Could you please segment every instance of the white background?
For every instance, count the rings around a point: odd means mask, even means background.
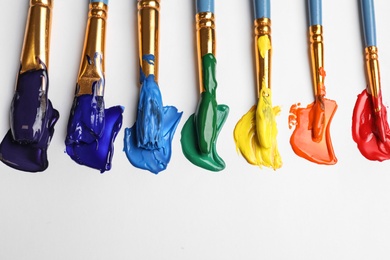
[[[80,60],[87,13],[87,1],[71,0],[56,0],[54,4],[49,72],[50,86],[49,97],[61,116],[48,152],[50,166],[45,172],[34,174],[24,173],[0,164],[0,259],[167,259],[172,260],[229,259],[390,259],[390,162],[371,162],[361,155],[351,136],[352,111],[357,96],[365,87],[358,0],[327,0],[323,4],[327,98],[336,100],[339,106],[331,125],[331,134],[338,163],[333,166],[322,166],[307,161],[295,155],[289,144],[288,113],[290,106],[297,102],[307,105],[313,101],[309,66],[305,1],[272,1],[273,69],[272,73],[273,103],[283,108],[278,120],[278,142],[284,165],[277,171],[250,166],[236,151],[233,136],[234,126],[256,101],[254,80],[252,34],[253,28],[252,1],[216,0],[218,102],[230,106],[230,114],[218,140],[217,149],[228,165],[224,171],[215,173],[194,166],[181,154],[180,135],[183,124],[195,110],[198,98],[194,28],[194,1],[163,0],[161,4],[160,59],[160,85],[165,105],[173,105],[184,112],[173,142],[173,153],[168,169],[157,175],[132,167],[122,150],[124,129],[134,124],[138,93],[138,70],[136,20],[136,1],[110,1],[106,47],[106,88],[105,99],[107,107],[119,104],[125,106],[123,126],[116,140],[112,171],[104,173],[74,163],[64,152],[64,139]],[[9,127],[8,114],[18,68],[28,5],[28,0],[0,1],[0,32],[1,38],[0,87],[0,137],[4,136]],[[379,54],[384,102],[389,105],[390,64],[389,3],[384,0],[379,0],[375,2]]]

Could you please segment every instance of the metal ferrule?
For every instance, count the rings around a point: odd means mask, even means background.
[[[78,87],[76,95],[93,94],[93,88],[92,90],[93,83],[104,80],[105,63],[104,60],[106,25],[108,6],[101,2],[94,2],[89,4],[89,10],[82,55],[80,65],[77,83]],[[96,95],[100,96],[104,96],[104,84],[100,84],[95,91]],[[100,59],[96,60],[96,55],[100,55]]]
[[[372,96],[376,98],[379,97],[381,89],[380,78],[380,71],[378,57],[378,51],[377,47],[373,46],[370,46],[365,48],[365,63],[366,75],[368,83],[368,91]],[[381,108],[376,106],[375,111],[375,112],[379,111]]]
[[[200,89],[200,93],[204,92],[203,80],[202,57],[206,54],[210,53],[216,56],[216,42],[215,27],[215,23],[214,14],[211,12],[202,12],[196,14],[196,32],[197,48],[198,70],[199,83]]]
[[[151,74],[154,74],[155,80],[158,83],[158,73],[159,51],[159,24],[160,0],[138,0],[138,30],[139,52],[139,60],[141,68],[146,77]],[[149,60],[143,59],[144,55],[153,55],[155,60],[152,64]]]
[[[324,60],[324,54],[323,33],[323,29],[321,25],[314,25],[309,27],[310,48],[311,70],[313,87],[315,96],[325,96],[325,87],[324,83],[325,79]]]
[[[260,91],[263,87],[267,88],[271,88],[271,70],[272,58],[271,35],[271,20],[268,18],[259,18],[254,21],[254,44],[255,48],[256,70],[257,93],[259,96]],[[261,36],[266,36],[269,41],[269,46],[263,46],[263,49],[259,45],[259,40]]]
[[[24,39],[21,55],[21,67],[20,74],[32,70],[46,69],[49,64],[50,31],[51,27],[52,0],[30,0],[30,5],[28,13]]]

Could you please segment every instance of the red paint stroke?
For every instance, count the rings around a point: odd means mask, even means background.
[[[387,113],[386,108],[383,104],[381,94],[376,98],[369,94],[366,89],[359,95],[354,108],[352,122],[352,133],[354,141],[356,142],[361,153],[365,157],[370,160],[382,161],[390,159],[390,132],[387,120]],[[379,111],[375,112],[374,107],[381,108]]]
[[[310,103],[306,108],[302,108],[295,104],[296,105],[291,106],[290,111],[289,122],[290,128],[295,125],[295,129],[290,139],[290,143],[294,152],[299,156],[317,164],[333,165],[337,162],[337,158],[335,156],[330,135],[330,123],[334,115],[337,108],[337,105],[335,101],[324,98],[322,99],[325,110],[316,109],[317,102]],[[324,124],[323,126],[325,130],[323,134],[322,138],[313,138],[312,127],[314,118],[319,117],[324,115]],[[325,113],[321,115],[316,113]]]

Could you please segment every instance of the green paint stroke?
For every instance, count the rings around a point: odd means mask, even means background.
[[[202,57],[203,80],[204,90],[201,94],[195,114],[191,115],[183,127],[181,134],[181,143],[183,152],[187,159],[197,166],[213,171],[219,171],[225,169],[225,163],[216,150],[216,141],[229,112],[229,107],[225,105],[218,105],[216,99],[216,93],[217,83],[215,75],[216,67],[216,60],[213,54],[208,53]]]

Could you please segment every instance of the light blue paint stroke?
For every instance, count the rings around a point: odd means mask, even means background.
[[[178,113],[178,110],[172,106],[167,106],[163,108],[163,121],[161,130],[162,134],[162,137],[160,141],[160,148],[152,149],[146,149],[142,148],[137,145],[136,135],[137,129],[136,123],[130,128],[125,128],[124,150],[130,163],[137,168],[144,169],[156,174],[166,169],[171,157],[172,149],[172,142],[177,126],[181,119],[182,113]]]
[[[163,107],[162,96],[154,74],[145,75],[140,66],[140,80],[141,86],[138,104],[136,123],[130,128],[125,128],[124,146],[124,150],[131,164],[138,168],[148,170],[156,175],[161,171],[166,169],[171,157],[172,145],[172,139],[183,112],[178,112],[177,108],[170,106]],[[142,55],[142,59],[154,66],[155,56],[151,54]]]

